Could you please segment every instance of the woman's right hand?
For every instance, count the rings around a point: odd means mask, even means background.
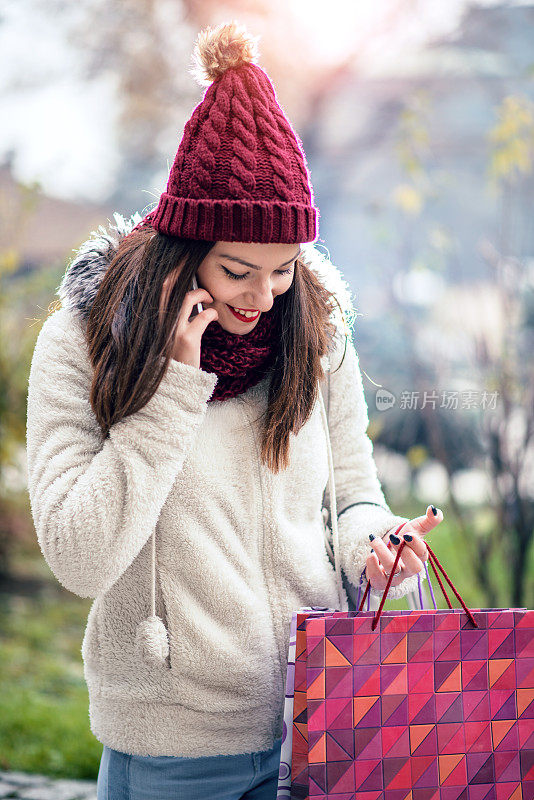
[[[212,303],[213,299],[207,290],[200,288],[188,291],[185,295],[178,317],[172,357],[176,360],[200,369],[201,338],[208,324],[218,318],[218,312],[213,308],[208,308],[197,314],[190,319],[194,306],[199,302]],[[171,276],[168,276],[163,283],[163,288],[160,299],[160,317],[164,312]]]

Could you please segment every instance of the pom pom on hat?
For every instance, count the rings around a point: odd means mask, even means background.
[[[227,23],[223,23],[213,28],[209,26],[201,31],[198,35],[193,54],[193,65],[190,72],[201,86],[209,85],[220,77],[229,69],[238,67],[246,63],[257,63],[259,55],[257,43],[260,37],[251,35],[243,24],[234,21]]]

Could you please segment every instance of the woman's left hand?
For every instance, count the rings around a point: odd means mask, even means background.
[[[424,563],[428,558],[428,551],[423,537],[436,527],[443,519],[443,513],[438,508],[434,514],[434,506],[429,506],[425,515],[413,519],[405,523],[399,532],[398,538],[394,536],[394,528],[386,534],[385,540],[373,537],[371,544],[373,551],[366,561],[366,576],[374,589],[381,590],[385,588],[399,548],[402,541],[406,543],[390,586],[396,586],[407,578],[417,574],[423,569]],[[386,542],[388,538],[391,543],[392,549],[388,549]]]

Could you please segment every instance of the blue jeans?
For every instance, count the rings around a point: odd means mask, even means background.
[[[194,758],[167,756],[140,756],[127,754],[110,748],[104,745],[99,769],[97,785],[97,800],[275,800],[277,792],[281,742],[279,737],[271,750],[245,754],[198,757]]]

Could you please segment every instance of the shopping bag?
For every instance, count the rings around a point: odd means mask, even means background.
[[[346,800],[534,800],[534,612],[523,609],[467,609],[432,552],[431,562],[450,608],[384,612],[385,591],[378,612],[342,612],[329,609],[303,609],[294,614],[292,638],[295,659],[286,684],[286,711],[278,798],[332,798]],[[463,606],[453,610],[438,569]]]

